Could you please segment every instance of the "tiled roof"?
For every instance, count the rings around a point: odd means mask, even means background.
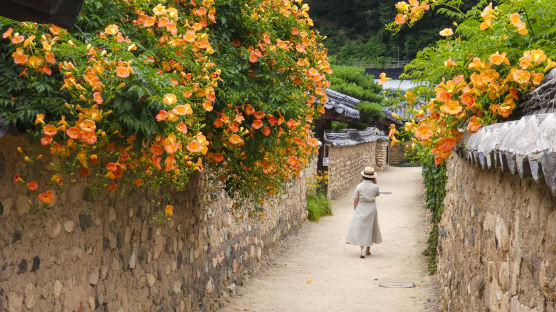
[[[391,114],[395,113],[389,108],[383,108],[382,110],[385,115],[385,119],[389,122],[394,124],[397,126],[402,126],[404,123],[404,121],[396,118]]]
[[[360,113],[355,107],[360,101],[360,100],[333,90],[328,89],[326,90],[328,101],[325,105],[325,109],[334,111],[336,113],[352,119],[360,119]]]
[[[342,115],[349,118],[356,119],[360,119],[360,112],[355,107],[362,101],[355,98],[330,89],[326,89],[328,101],[325,105],[326,110],[331,110],[338,114]],[[395,113],[389,108],[383,108],[383,113],[385,114],[385,118],[390,122],[395,124],[399,126],[403,125],[403,121],[396,118],[391,114]]]
[[[524,96],[518,107],[525,116],[518,120],[505,122],[484,127],[474,134],[464,136],[461,147],[456,150],[459,154],[484,169],[498,168],[517,174],[522,178],[531,177],[536,183],[546,183],[554,196],[556,196],[556,69],[553,69],[543,80],[542,84],[536,89]]]
[[[384,141],[389,139],[385,136],[383,132],[373,127],[368,128],[360,131],[353,129],[344,129],[337,133],[325,133],[324,137],[325,143],[335,147],[342,147],[358,145],[359,144],[377,141]]]

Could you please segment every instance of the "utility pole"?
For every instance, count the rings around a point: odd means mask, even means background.
[[[397,57],[398,69],[400,67],[399,52],[399,44],[397,47]]]

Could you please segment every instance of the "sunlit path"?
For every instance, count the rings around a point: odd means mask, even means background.
[[[333,202],[335,212],[334,216],[322,218],[320,222],[307,225],[298,235],[289,239],[285,246],[272,261],[272,265],[262,271],[240,289],[239,294],[220,312],[245,311],[410,311],[435,311],[434,304],[435,292],[434,279],[426,273],[426,259],[421,253],[426,244],[428,229],[424,215],[423,200],[423,188],[420,168],[403,168],[391,167],[379,173],[378,180],[381,191],[390,191],[392,195],[383,195],[377,199],[378,215],[384,243],[372,247],[373,255],[364,259],[359,259],[359,246],[345,245],[344,240],[353,211],[352,189]],[[405,282],[410,281],[416,284],[416,288],[383,288],[378,286],[381,281]]]

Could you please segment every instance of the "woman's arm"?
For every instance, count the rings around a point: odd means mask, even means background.
[[[356,209],[359,199],[359,186],[357,186],[355,191],[354,198],[354,210]]]

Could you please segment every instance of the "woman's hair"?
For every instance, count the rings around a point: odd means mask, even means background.
[[[362,177],[364,180],[368,180],[374,182],[376,182],[376,178],[370,178],[362,176]]]

